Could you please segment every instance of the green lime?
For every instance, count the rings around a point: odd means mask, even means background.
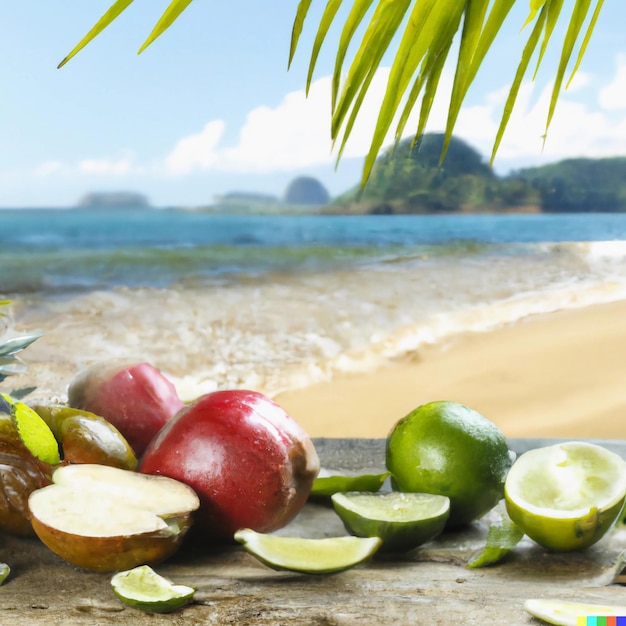
[[[525,602],[524,607],[527,612],[531,615],[550,624],[558,626],[576,626],[577,624],[586,623],[585,617],[590,616],[621,616],[626,615],[626,606],[603,605],[559,600],[537,599],[530,599]],[[596,623],[600,624],[600,620]]]
[[[506,439],[496,425],[474,410],[459,403],[448,401],[438,401],[422,405],[397,422],[387,439],[386,452],[386,465],[392,476],[392,484],[398,491],[440,494],[450,498],[450,516],[447,524],[448,528],[460,527],[477,519],[493,508],[503,496],[503,484],[512,462]]]
[[[386,550],[409,550],[419,546],[433,539],[443,531],[449,515],[450,502],[449,497],[431,494],[391,492],[381,493],[348,492],[334,494],[331,499],[335,510],[350,533],[362,537],[380,537],[383,542],[382,547]]]
[[[626,499],[626,462],[618,455],[599,445],[583,442],[565,442],[528,451],[519,457],[511,469],[505,483],[506,506],[510,517],[521,530],[537,543],[555,551],[568,551],[585,548],[597,542],[615,523]]]
[[[342,474],[330,474],[320,469],[320,473],[315,480],[310,493],[311,497],[322,497],[331,496],[335,493],[353,491],[377,492],[382,486],[384,482],[389,475],[389,472],[378,474],[362,474],[353,476]]]
[[[247,551],[267,566],[277,570],[286,570],[310,574],[325,574],[339,572],[353,567],[371,558],[381,545],[381,539],[377,537],[366,538],[347,536],[317,539],[284,536],[260,533],[250,529],[239,529],[234,536],[235,540],[242,544]]]
[[[155,572],[152,568],[146,565],[142,565],[133,569],[116,573],[111,580],[111,586],[118,598],[126,604],[142,611],[158,613],[168,613],[176,610],[190,603],[193,599],[195,589],[185,585],[176,585]]]

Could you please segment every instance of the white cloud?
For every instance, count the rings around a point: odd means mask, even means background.
[[[215,120],[206,124],[200,133],[188,136],[178,141],[172,152],[167,157],[165,161],[166,168],[170,173],[179,174],[186,174],[196,169],[204,170],[210,169],[215,165],[219,158],[217,147],[225,129],[225,123],[221,120]]]
[[[287,172],[336,162],[339,145],[333,148],[330,133],[331,78],[326,76],[313,82],[307,98],[303,90],[288,93],[276,107],[259,106],[249,112],[235,142],[226,145],[226,121],[219,119],[210,120],[197,132],[181,138],[161,162],[141,165],[130,151],[117,158],[87,158],[70,167],[54,160],[43,163],[34,171],[37,176],[74,173],[101,176],[127,176],[133,174],[170,174],[183,176],[198,171],[242,173]],[[523,83],[496,159],[496,167],[504,163],[524,160],[538,163],[576,156],[602,157],[623,154],[626,143],[626,68],[626,55],[618,55],[614,77],[603,86],[594,85],[588,74],[579,71],[567,90],[562,93],[544,146],[543,138],[551,93],[551,84],[538,91],[531,82]],[[462,107],[454,133],[467,141],[486,157],[490,155],[509,87],[504,85],[478,96],[472,93],[473,103]],[[367,153],[388,78],[388,68],[380,68],[372,82],[343,153],[343,158],[362,158]],[[440,132],[445,126],[452,79],[452,72],[444,72],[427,129]],[[418,106],[407,122],[404,136],[412,136],[417,129]],[[389,145],[393,138],[393,127],[383,145]]]
[[[617,66],[616,73],[613,79],[610,83],[600,90],[598,100],[601,107],[606,110],[626,109],[626,55],[620,54],[617,58]]]
[[[48,161],[41,164],[35,169],[34,174],[37,177],[44,177],[56,174],[62,171],[64,168],[63,164],[59,161],[52,160],[54,161]]]
[[[135,171],[134,161],[132,155],[126,155],[116,160],[110,159],[84,159],[77,164],[77,169],[80,173],[102,175],[126,175]]]
[[[263,106],[250,111],[234,145],[222,145],[225,127],[224,121],[211,121],[198,133],[181,139],[166,159],[166,169],[172,173],[184,174],[196,170],[243,172],[289,171],[335,162],[339,146],[333,148],[330,136],[330,77],[323,77],[312,83],[308,98],[302,90],[289,93],[275,108]],[[626,118],[615,120],[608,113],[590,108],[591,79],[589,75],[579,71],[567,89],[562,91],[545,145],[543,140],[551,93],[551,84],[537,94],[535,86],[530,80],[521,85],[517,101],[498,152],[496,163],[512,159],[535,159],[543,162],[573,156],[610,156],[621,153],[626,142]],[[454,134],[467,141],[488,158],[490,154],[510,86],[506,84],[483,95],[478,104],[464,105],[458,117]],[[388,78],[388,68],[381,68],[372,82],[341,158],[362,158],[367,154]],[[427,131],[442,131],[445,127],[453,73],[444,72],[427,127]],[[615,79],[600,92],[615,94],[622,72],[626,72],[626,56],[618,66]],[[417,129],[419,105],[412,113],[405,127],[404,136],[412,136]],[[392,144],[395,126],[391,127],[383,146]],[[613,94],[611,102],[615,105],[617,98]]]

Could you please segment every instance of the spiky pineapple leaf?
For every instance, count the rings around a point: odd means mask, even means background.
[[[0,344],[0,356],[3,357],[12,355],[26,348],[43,335],[42,331],[26,335],[15,337],[1,343]]]

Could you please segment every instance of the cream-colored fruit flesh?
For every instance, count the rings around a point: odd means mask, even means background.
[[[198,497],[192,489],[177,481],[162,477],[145,475],[112,467],[83,464],[60,467],[53,475],[53,484],[33,492],[29,498],[30,514],[44,524],[65,533],[89,537],[112,537],[160,531],[176,533],[176,528],[170,529],[165,518],[188,514],[199,507]]]

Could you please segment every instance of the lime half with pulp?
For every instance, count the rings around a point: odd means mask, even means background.
[[[600,539],[613,525],[617,519],[626,499],[626,462],[618,455],[599,445],[585,442],[565,442],[554,445],[530,450],[519,457],[510,470],[505,483],[505,493],[506,507],[510,517],[521,530],[537,543],[554,551],[569,551],[589,547]]]
[[[310,574],[325,574],[339,572],[356,566],[371,558],[381,545],[381,538],[364,538],[349,536],[317,539],[283,536],[260,533],[250,529],[239,529],[234,536],[235,540],[242,544],[248,552],[266,565],[276,570],[286,570]]]
[[[349,532],[361,537],[381,537],[384,550],[410,550],[432,540],[442,532],[449,517],[450,501],[448,497],[434,494],[390,492],[382,493],[349,492],[334,494],[331,499],[335,510],[341,518]]]
[[[176,610],[190,603],[193,599],[195,588],[184,585],[176,585],[160,575],[147,565],[143,565],[127,571],[120,572],[114,575],[111,580],[111,586],[116,596],[126,604],[140,610],[157,613],[168,613]]]

